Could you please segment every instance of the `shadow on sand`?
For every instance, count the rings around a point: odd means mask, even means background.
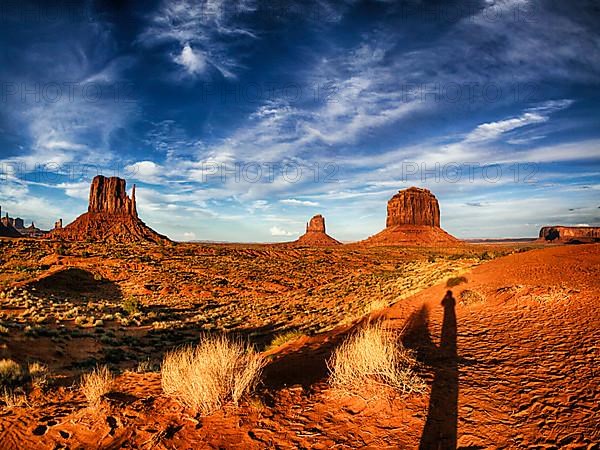
[[[434,374],[426,423],[420,441],[419,449],[426,450],[442,450],[457,449],[458,390],[457,323],[456,325],[455,301],[452,291],[448,291],[442,301],[444,313],[440,343],[439,347],[434,344],[429,333],[428,322],[429,311],[425,305],[410,317],[403,338],[404,345],[416,351],[417,359],[433,368]]]
[[[33,288],[43,295],[57,295],[69,298],[71,297],[78,298],[84,293],[89,297],[94,297],[119,301],[122,299],[122,294],[118,285],[114,282],[97,277],[94,273],[80,268],[68,267],[50,274],[28,284],[27,288]]]

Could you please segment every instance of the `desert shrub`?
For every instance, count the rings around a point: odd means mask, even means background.
[[[92,406],[99,406],[102,396],[110,392],[111,392],[114,382],[114,378],[107,366],[101,366],[95,368],[92,372],[84,374],[82,377],[80,387],[88,402]]]
[[[11,359],[2,359],[0,362],[0,385],[4,386],[8,385],[12,385],[20,381],[24,378],[25,374],[22,368],[18,363]]]
[[[32,385],[41,389],[47,386],[48,380],[48,367],[42,363],[36,362],[32,362],[28,364],[28,373],[31,380]]]
[[[146,359],[148,360],[139,361],[135,370],[135,372],[140,373],[155,372],[160,371],[160,363],[155,363],[150,360],[151,359]]]
[[[460,299],[460,303],[466,306],[474,304],[481,303],[485,301],[485,297],[477,291],[469,290],[465,290],[460,293],[459,297]]]
[[[139,300],[133,297],[128,297],[128,298],[124,300],[122,307],[125,313],[126,313],[130,316],[134,315],[140,311],[141,304]]]
[[[451,288],[467,282],[467,278],[463,276],[458,276],[460,277],[452,277],[448,279],[446,283],[446,287]]]
[[[337,347],[328,361],[330,375],[329,382],[332,387],[344,393],[362,396],[367,390],[389,388],[400,391],[404,393],[419,392],[424,389],[424,383],[414,372],[416,361],[410,351],[404,348],[391,331],[384,329],[380,323],[371,323],[361,328],[356,332],[348,337],[341,345]]]
[[[479,259],[482,260],[490,260],[494,258],[494,254],[487,251],[484,251],[483,253],[479,255]]]
[[[389,307],[390,305],[388,301],[384,299],[378,299],[372,301],[364,307],[364,313],[366,314],[370,314],[376,312],[381,311]]]
[[[276,348],[285,344],[288,342],[293,341],[304,335],[299,330],[290,330],[279,334],[275,336],[267,348],[269,350]]]
[[[214,337],[207,336],[203,338],[198,346],[194,347],[187,346],[168,353],[164,357],[161,372],[163,389],[166,394],[175,398],[196,413],[207,415],[223,406],[227,402],[232,400],[236,405],[241,397],[254,389],[264,366],[264,359],[249,346],[238,341],[230,340],[224,336]]]

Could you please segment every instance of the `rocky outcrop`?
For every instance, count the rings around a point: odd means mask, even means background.
[[[325,220],[323,216],[319,214],[312,217],[306,227],[306,232],[325,233],[326,233],[325,224]]]
[[[440,211],[438,202],[435,196],[428,190],[414,187],[399,191],[388,201],[387,212],[386,227],[390,227],[398,225],[422,225],[434,227],[440,227]]]
[[[0,221],[0,237],[23,237],[23,235],[13,227],[10,225],[6,226],[2,223]]]
[[[44,236],[47,232],[36,227],[33,221],[30,226],[22,229],[19,229],[19,232],[25,236],[32,238],[40,238]]]
[[[559,226],[547,226],[541,228],[539,235],[539,241],[545,242],[564,243],[577,243],[600,242],[600,227],[581,227]]]
[[[131,199],[126,192],[126,180],[116,177],[112,177],[96,176],[93,180],[90,188],[88,213],[106,213],[118,215],[126,215],[138,218],[136,207],[135,192],[135,184],[133,187]]]
[[[388,201],[387,208],[386,228],[377,234],[362,242],[369,245],[424,245],[455,244],[460,241],[449,234],[440,227],[440,211],[439,204],[435,196],[428,190],[415,187],[411,187],[397,193]]]
[[[23,224],[23,220],[19,218],[13,219],[9,217],[7,212],[5,216],[0,218],[0,237],[24,237],[15,227],[15,223]],[[0,217],[2,212],[1,205],[0,207]]]
[[[88,212],[81,215],[75,221],[63,228],[56,227],[46,236],[52,238],[73,241],[81,241],[117,243],[124,243],[145,241],[156,243],[166,243],[171,242],[168,238],[154,231],[138,218],[134,185],[131,198],[126,193],[126,180],[115,177],[107,178],[103,176],[96,176],[92,182],[90,189]]]
[[[307,224],[306,229],[306,233],[293,243],[294,244],[304,246],[330,246],[341,245],[341,243],[330,236],[326,234],[325,221],[324,217],[321,215],[315,215]]]

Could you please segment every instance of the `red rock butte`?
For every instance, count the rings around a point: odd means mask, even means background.
[[[325,219],[321,214],[313,216],[308,224],[307,222],[306,233],[293,243],[304,246],[327,246],[342,245],[339,241],[326,234]]]
[[[116,177],[107,178],[103,176],[98,176],[93,179],[90,189],[88,213],[103,213],[128,215],[134,217],[138,217],[136,206],[135,193],[135,185],[133,186],[131,199],[126,192],[126,180]]]
[[[547,226],[541,228],[538,240],[544,242],[569,243],[585,243],[600,242],[600,227],[591,227],[583,226],[579,227],[561,226]]]
[[[440,228],[440,210],[438,201],[433,193],[426,189],[411,187],[397,193],[388,201],[387,208],[386,228],[377,234],[362,242],[371,245],[432,245],[457,243],[460,241]]]
[[[88,212],[81,215],[75,221],[63,228],[57,227],[47,235],[47,237],[72,241],[94,241],[115,243],[143,241],[157,243],[167,243],[171,241],[165,236],[161,235],[150,228],[138,217],[136,205],[135,190],[135,184],[132,190],[132,197],[128,196],[126,190],[126,180],[116,177],[106,177],[99,175],[94,178],[90,188]]]

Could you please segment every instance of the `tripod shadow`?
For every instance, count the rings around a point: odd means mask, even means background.
[[[424,427],[420,442],[419,449],[424,450],[454,450],[457,446],[458,392],[458,372],[457,331],[455,307],[456,302],[451,291],[448,291],[442,301],[444,312],[440,345],[436,346],[433,342],[429,333],[428,322],[428,310],[425,305],[409,319],[403,339],[404,345],[415,350],[418,361],[433,367],[434,375],[431,392],[426,423]]]

